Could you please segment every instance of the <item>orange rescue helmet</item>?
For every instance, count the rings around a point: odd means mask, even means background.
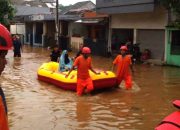
[[[91,52],[90,48],[86,47],[83,47],[82,49],[82,53],[85,54],[90,54]]]
[[[8,31],[6,27],[1,24],[0,25],[0,50],[10,50],[12,47],[12,40],[10,32]]]
[[[120,50],[124,50],[127,51],[127,49],[128,51],[127,46],[122,46],[121,45]]]

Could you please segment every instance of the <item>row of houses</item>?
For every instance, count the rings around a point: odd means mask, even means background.
[[[63,10],[59,10],[60,40],[60,45],[62,49],[79,49],[79,45],[85,42],[87,44],[92,48],[94,54],[105,55],[106,51],[106,41],[104,41],[107,34],[107,29],[106,28],[108,25],[108,15],[100,14],[97,15],[95,11],[96,5],[90,1],[85,1],[83,2],[79,2],[71,6],[66,8]],[[56,38],[55,19],[55,13],[54,9],[46,7],[42,7],[16,5],[15,7],[17,10],[15,21],[15,23],[11,25],[11,34],[21,34],[24,38],[24,43],[29,44],[33,46],[40,46],[44,47],[56,45],[55,36]],[[101,43],[97,45],[95,43]],[[103,51],[97,51],[101,49]],[[103,44],[105,46],[102,48]]]
[[[111,31],[109,38],[109,46],[113,45],[112,44],[112,34],[117,35],[122,38],[124,35],[124,38],[131,37],[129,38],[133,39],[133,43],[139,43],[140,45],[141,51],[145,49],[149,49],[152,53],[152,58],[154,59],[158,59],[162,61],[164,61],[168,64],[172,65],[176,65],[180,66],[180,30],[171,27],[167,27],[168,23],[173,21],[177,18],[172,14],[172,15],[155,0],[97,0],[97,12],[104,13],[106,13],[110,15],[110,33]]]
[[[156,59],[167,62],[169,64],[176,65],[180,65],[180,60],[178,60],[180,52],[180,31],[176,29],[167,27],[169,18],[167,10],[157,3],[156,0],[97,0],[96,5],[90,1],[80,2],[73,5],[69,7],[64,10],[60,10],[59,20],[60,28],[60,39],[61,47],[65,49],[70,48],[74,49],[78,49],[80,44],[83,43],[86,45],[90,46],[94,54],[102,55],[106,55],[114,52],[118,49],[121,44],[124,44],[127,40],[131,40],[132,43],[138,43],[142,52],[145,49],[149,49],[152,54],[152,59]],[[55,40],[55,15],[53,12],[53,10],[47,7],[17,6],[18,10],[16,16],[18,22],[11,26],[12,33],[18,33],[24,35],[25,43],[33,45],[44,46],[50,46],[56,43]],[[22,28],[18,30],[18,26]]]

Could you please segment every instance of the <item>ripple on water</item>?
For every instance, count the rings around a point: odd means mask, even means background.
[[[0,80],[3,88],[6,94],[9,112],[10,129],[15,130],[133,130],[148,129],[152,129],[153,125],[158,124],[158,120],[153,120],[156,119],[162,118],[170,112],[170,107],[167,102],[174,98],[179,96],[174,95],[180,91],[177,86],[179,82],[179,77],[173,77],[168,73],[172,70],[170,68],[169,71],[163,70],[164,78],[163,82],[161,83],[162,76],[161,75],[161,68],[155,67],[147,67],[139,66],[135,77],[137,82],[134,82],[133,89],[129,91],[122,89],[116,89],[95,94],[92,96],[87,96],[77,97],[76,93],[60,89],[54,86],[37,80],[37,70],[43,62],[47,62],[49,59],[49,51],[39,48],[34,48],[26,47],[21,59],[16,59],[12,58],[12,51],[7,55],[9,62]],[[99,67],[105,69],[109,69],[113,59],[109,58],[95,57],[92,62]],[[147,100],[157,104],[155,109],[154,106],[147,105]],[[174,74],[179,73],[179,69],[175,69]],[[159,86],[155,84],[164,84],[165,85]],[[158,71],[158,78],[155,76]],[[154,112],[159,111],[152,115],[152,111]],[[151,100],[154,96],[156,100]],[[171,89],[171,87],[175,87],[175,89]],[[141,84],[141,87],[137,86]]]

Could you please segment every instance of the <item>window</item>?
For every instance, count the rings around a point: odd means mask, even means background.
[[[171,36],[171,54],[178,55],[180,55],[180,30],[175,30],[177,31],[172,31]]]

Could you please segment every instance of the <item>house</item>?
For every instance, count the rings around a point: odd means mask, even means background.
[[[166,49],[165,53],[166,51],[165,57],[166,63],[169,65],[179,66],[180,68],[180,59],[179,61],[180,57],[180,29],[173,27],[167,27],[166,30],[166,48],[164,49]]]
[[[96,7],[97,12],[102,13],[106,13],[110,15],[110,30],[108,46],[110,51],[112,52],[119,49],[120,45],[125,44],[127,40],[131,40],[132,43],[139,43],[139,45],[142,52],[145,48],[150,50],[152,55],[151,56],[152,59],[165,60],[165,46],[166,32],[165,30],[168,23],[168,15],[167,10],[162,7],[156,3],[156,0],[97,0],[96,3]]]
[[[45,26],[46,26],[45,22],[43,22],[44,18],[44,15],[52,14],[52,13],[48,7],[40,7],[21,5],[14,5],[14,6],[16,9],[17,10],[16,15],[14,20],[15,22],[11,24],[10,29],[11,33],[13,34],[17,34],[23,36],[24,38],[25,43],[33,45],[42,46],[43,42],[43,35],[45,30]],[[29,21],[26,19],[30,19]]]
[[[108,34],[108,20],[109,16],[105,14],[99,14],[95,12],[97,11],[88,11],[84,12],[80,20],[76,21],[75,20],[74,27],[72,30],[71,44],[72,48],[79,49],[80,44],[84,44],[86,46],[90,47],[92,51],[92,54],[105,56],[107,53],[107,44],[108,38],[107,40]]]
[[[55,37],[56,32],[55,25],[55,13],[52,9],[48,7],[44,7],[24,5],[16,5],[17,9],[16,17],[15,18],[16,22],[15,25],[17,25],[17,21],[19,23],[23,23],[25,27],[24,26],[25,34],[23,34],[25,37],[25,43],[32,45],[45,47],[46,46],[52,46],[56,44]],[[82,15],[84,11],[91,10],[95,9],[95,4],[90,1],[86,1],[84,2],[79,2],[75,4],[70,6],[64,10],[59,10],[59,19],[60,29],[59,27],[60,33],[60,46],[63,48],[61,49],[65,49],[69,48],[71,40],[72,35],[75,35],[84,30],[83,26],[77,24],[74,22],[80,20]],[[13,27],[13,24],[12,26],[13,29],[17,28],[18,26]],[[16,32],[18,31],[13,31]]]

